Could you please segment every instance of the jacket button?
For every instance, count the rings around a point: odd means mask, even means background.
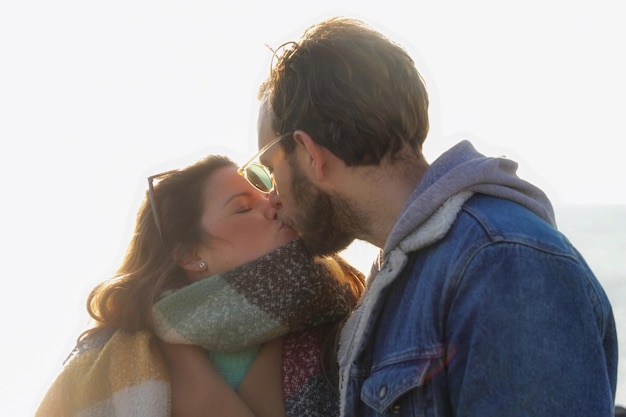
[[[387,387],[388,386],[384,385],[380,387],[379,394],[379,398],[381,399],[385,398],[385,397],[387,393]]]
[[[400,404],[396,402],[392,405],[391,410],[392,414],[399,414],[401,409]]]

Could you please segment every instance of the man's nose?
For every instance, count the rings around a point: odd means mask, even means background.
[[[269,201],[271,206],[278,210],[282,209],[283,204],[282,201],[275,188],[269,194]]]
[[[278,213],[282,207],[282,204],[279,197],[274,190],[266,195],[266,199],[263,200],[263,209],[266,218],[274,220],[274,219],[278,218]]]

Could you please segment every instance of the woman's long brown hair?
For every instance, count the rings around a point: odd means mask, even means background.
[[[201,243],[204,236],[200,224],[203,211],[205,183],[215,171],[223,167],[236,166],[231,160],[223,156],[211,155],[186,168],[163,175],[154,186],[153,201],[157,207],[158,217],[161,227],[161,233],[158,231],[147,191],[137,215],[135,229],[121,265],[113,277],[97,285],[91,292],[87,300],[87,310],[93,321],[93,327],[84,332],[79,339],[106,327],[130,331],[153,330],[151,316],[152,306],[164,291],[181,287],[188,283],[185,272],[177,263],[185,253]]]

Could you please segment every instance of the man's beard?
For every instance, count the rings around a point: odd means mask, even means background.
[[[302,235],[303,240],[309,251],[314,255],[326,255],[335,253],[345,248],[355,239],[359,232],[367,223],[364,216],[356,212],[348,202],[340,197],[326,193],[311,183],[298,166],[292,163],[292,170],[293,174],[291,188],[294,204],[292,216],[295,224],[293,225]]]

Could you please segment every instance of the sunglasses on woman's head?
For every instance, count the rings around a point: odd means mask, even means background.
[[[245,178],[250,184],[258,190],[265,193],[273,191],[275,186],[272,170],[260,162],[261,156],[274,145],[286,137],[290,136],[293,132],[289,132],[276,138],[262,148],[247,162],[238,169],[238,174]]]
[[[153,215],[156,228],[162,243],[164,242],[162,231],[160,218],[158,213],[157,206],[154,193],[154,181],[171,173],[178,171],[179,170],[171,170],[156,174],[148,177],[148,182],[149,188],[148,195],[152,213]]]

